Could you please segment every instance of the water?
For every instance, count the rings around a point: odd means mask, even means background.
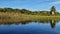
[[[33,21],[21,23],[8,24],[0,24],[0,34],[60,34],[60,21],[53,21],[55,20],[46,21],[42,20],[44,21]]]

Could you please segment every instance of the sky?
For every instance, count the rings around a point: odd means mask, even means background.
[[[53,6],[55,6],[56,10],[59,11],[60,11],[60,7],[59,9],[60,5],[60,0],[0,0],[0,8],[17,8],[22,9],[26,9],[34,11],[37,10],[37,11],[42,10],[51,10],[49,9]]]

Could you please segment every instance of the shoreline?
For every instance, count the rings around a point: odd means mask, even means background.
[[[36,15],[32,15],[28,14],[30,15],[26,14],[22,14],[17,12],[16,13],[12,12],[0,12],[0,23],[3,22],[7,22],[5,23],[12,22],[20,22],[32,20],[45,20],[43,19],[48,20],[60,20],[60,16],[54,16],[56,15],[52,16],[46,16]]]

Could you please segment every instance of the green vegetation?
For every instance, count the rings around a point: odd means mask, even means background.
[[[53,6],[52,5],[51,11],[32,11],[24,9],[18,9],[6,8],[0,8],[0,22],[7,22],[5,23],[12,22],[17,22],[26,21],[29,20],[27,21],[32,20],[52,20],[50,19],[56,20],[60,20],[60,13],[56,11],[55,7]]]
[[[51,11],[32,11],[24,9],[18,9],[6,8],[0,8],[0,12],[16,12],[24,14],[36,15],[39,15],[48,16],[52,14],[53,11],[54,13],[54,15],[60,15],[60,13],[56,11],[55,7],[53,5],[51,8]]]

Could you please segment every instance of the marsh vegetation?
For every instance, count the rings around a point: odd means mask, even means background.
[[[7,23],[14,22],[19,22],[32,20],[45,20],[43,19],[47,20],[45,19],[49,20],[53,19],[54,20],[60,20],[60,13],[56,11],[55,7],[53,5],[50,11],[32,11],[24,9],[18,9],[6,8],[0,8],[0,23],[5,23],[3,22]]]

